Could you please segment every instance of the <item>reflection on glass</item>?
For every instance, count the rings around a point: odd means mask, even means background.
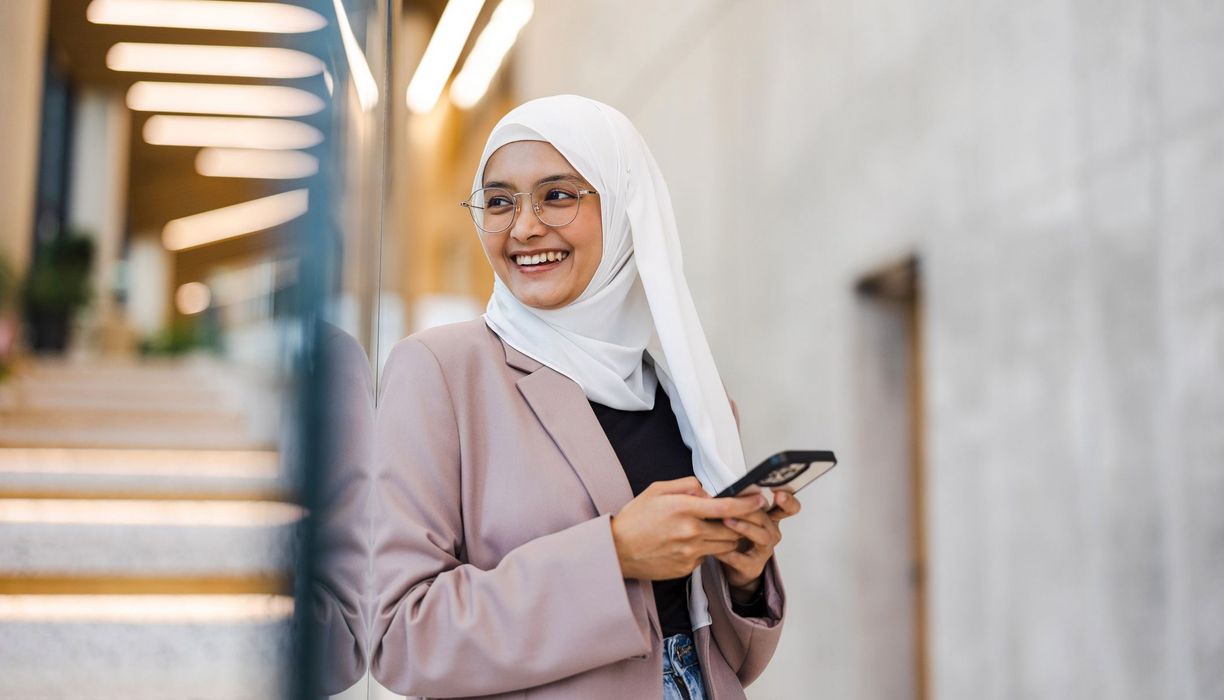
[[[361,524],[364,416],[372,410],[369,354],[373,330],[382,127],[369,95],[378,96],[386,7],[370,1],[259,2],[175,0],[47,0],[49,23],[6,6],[0,39],[22,57],[5,77],[31,98],[5,105],[32,124],[28,189],[28,222],[7,231],[0,252],[0,529],[1,697],[100,697],[295,698],[343,691],[365,697],[361,575],[365,568]],[[335,433],[313,431],[325,405]]]

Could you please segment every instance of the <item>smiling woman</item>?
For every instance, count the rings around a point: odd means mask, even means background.
[[[585,196],[595,193],[556,148],[544,141],[515,141],[502,146],[488,159],[485,187],[472,196],[484,206],[468,203],[483,233],[481,240],[485,253],[497,276],[521,302],[530,306],[548,309],[562,307],[575,300],[589,284],[601,260],[602,236],[599,198]],[[520,215],[523,194],[529,195],[532,215]]]
[[[430,328],[398,342],[384,366],[374,437],[373,637],[370,674],[390,690],[412,696],[548,698],[744,698],[743,687],[760,675],[778,643],[786,598],[774,554],[780,520],[799,511],[797,501],[779,496],[772,511],[757,492],[727,499],[710,496],[746,472],[733,406],[722,385],[679,265],[679,238],[663,178],[640,135],[623,113],[583,96],[563,95],[530,101],[503,117],[487,141],[466,206],[494,274],[494,289],[484,318]]]

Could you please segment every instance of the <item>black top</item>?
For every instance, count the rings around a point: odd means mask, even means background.
[[[635,497],[655,481],[672,480],[694,475],[691,451],[684,443],[668,397],[660,383],[656,391],[654,406],[651,410],[633,411],[615,409],[590,400],[591,406],[624,469],[632,491]],[[692,627],[687,605],[687,584],[689,579],[688,575],[675,579],[652,581],[658,615],[664,637],[679,633],[692,634]],[[758,596],[757,605],[742,606],[734,605],[735,612],[746,617],[760,617],[765,615],[764,597]]]

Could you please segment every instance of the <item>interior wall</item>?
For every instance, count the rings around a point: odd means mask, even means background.
[[[7,140],[5,163],[0,168],[0,251],[17,274],[23,273],[27,264],[32,243],[43,74],[48,0],[28,0],[21,2],[0,3],[0,64],[6,67],[5,79],[0,81],[0,103],[6,106],[0,110],[0,131]]]
[[[933,689],[940,698],[1209,697],[1224,695],[1224,554],[1224,469],[1224,196],[1224,5],[1200,2],[1052,0],[1024,3],[961,0],[778,1],[686,0],[661,11],[645,0],[608,4],[542,0],[516,51],[515,75],[521,99],[562,92],[585,94],[621,107],[642,131],[667,177],[680,226],[688,278],[729,390],[739,403],[750,462],[783,448],[833,448],[843,464],[804,494],[805,512],[789,525],[779,556],[791,606],[781,647],[749,696],[884,697],[872,676],[893,671],[874,652],[862,610],[878,582],[863,572],[872,529],[888,523],[860,518],[855,500],[872,470],[855,438],[862,363],[855,350],[853,283],[861,273],[911,251],[923,256],[928,290],[925,360]]]

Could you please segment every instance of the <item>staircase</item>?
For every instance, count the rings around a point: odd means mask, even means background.
[[[293,527],[302,513],[290,500],[290,483],[275,449],[282,395],[275,386],[206,358],[170,361],[34,361],[0,386],[0,668],[0,698],[282,698],[289,675]]]

